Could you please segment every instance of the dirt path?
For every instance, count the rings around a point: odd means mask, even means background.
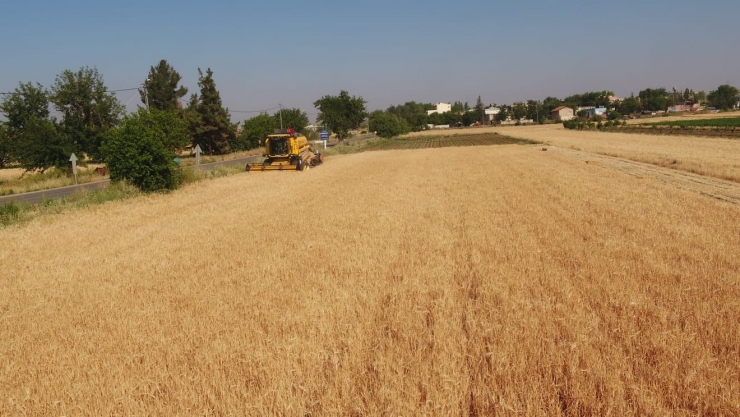
[[[570,158],[577,159],[598,168],[612,169],[627,173],[636,177],[650,181],[654,180],[662,183],[734,204],[740,204],[740,184],[720,179],[662,167],[651,164],[639,162],[627,159],[556,147],[548,147],[548,150]]]

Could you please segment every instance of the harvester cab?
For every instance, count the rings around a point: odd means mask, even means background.
[[[265,153],[262,155],[266,158],[262,164],[246,164],[246,171],[269,171],[273,170],[290,171],[302,171],[307,168],[319,165],[323,162],[323,155],[319,152],[312,149],[306,137],[296,132],[292,129],[276,129],[273,134],[267,136],[265,140]]]

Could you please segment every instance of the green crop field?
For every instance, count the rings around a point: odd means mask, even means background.
[[[690,127],[710,127],[729,128],[740,127],[740,118],[717,118],[715,119],[691,120],[669,121],[643,124],[645,125],[654,126],[667,126]]]

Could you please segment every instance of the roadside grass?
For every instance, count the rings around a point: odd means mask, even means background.
[[[123,182],[111,183],[107,188],[91,191],[83,191],[61,199],[52,199],[44,200],[36,205],[11,202],[0,206],[0,228],[16,225],[23,225],[36,218],[51,214],[56,214],[89,206],[102,204],[107,202],[127,199],[145,194],[134,187]],[[196,170],[191,167],[184,167],[181,172],[181,187],[200,181],[216,179],[244,172],[244,167],[240,165],[236,166],[219,166],[209,170]]]
[[[38,204],[34,205],[26,203],[21,203],[11,202],[0,206],[0,228],[16,225],[21,225],[41,216],[60,213],[93,205],[102,204],[106,202],[120,200],[137,196],[142,194],[139,190],[132,186],[121,182],[122,183],[112,183],[107,187],[102,189],[91,191],[83,191],[61,199],[52,199],[44,200]]]
[[[261,155],[263,151],[263,147],[258,147],[258,148],[221,155],[207,155],[202,152],[200,159],[201,164],[231,160],[241,158],[258,155]],[[182,152],[179,156],[184,167],[195,165],[195,155],[190,155],[189,152]]]
[[[11,195],[75,185],[74,177],[71,172],[52,168],[43,173],[37,172],[29,172],[24,174],[22,170],[15,168],[0,170],[0,196]],[[258,155],[262,153],[264,149],[260,148],[217,156],[201,155],[201,164],[224,161]],[[106,179],[109,177],[94,174],[94,169],[105,165],[99,164],[89,164],[84,167],[78,167],[78,185]],[[191,166],[195,165],[195,157],[185,152],[179,156],[184,170]]]
[[[3,175],[0,179],[0,196],[9,195],[43,190],[74,185],[75,183],[74,177],[71,172],[66,172],[63,170],[52,168],[43,173],[37,172],[27,173],[23,175]],[[88,183],[103,179],[104,177],[94,174],[94,168],[99,165],[85,167],[78,168],[78,184]]]

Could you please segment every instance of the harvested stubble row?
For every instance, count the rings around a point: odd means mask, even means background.
[[[565,129],[560,125],[546,125],[499,129],[500,133],[526,139],[548,143],[563,148],[571,148],[597,154],[615,156],[702,175],[740,182],[740,140],[691,136],[649,135],[610,132],[577,131]]]
[[[40,219],[22,228],[0,230],[3,248],[0,252],[0,414],[249,415],[384,415],[661,415],[672,414],[733,415],[740,409],[740,257],[739,207],[614,172],[535,147],[501,146],[418,150],[414,152],[370,152],[339,157],[304,175],[240,175],[193,185],[170,195],[144,197]]]

